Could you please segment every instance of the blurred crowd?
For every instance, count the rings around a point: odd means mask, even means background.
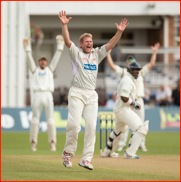
[[[155,93],[151,93],[150,89],[149,88],[145,88],[145,97],[143,98],[144,100],[145,105],[160,106],[180,106],[180,78],[177,82],[177,84],[176,88],[170,88],[170,87],[163,84],[161,85],[159,89],[157,89]],[[98,105],[104,107],[108,109],[112,109],[114,106],[116,99],[116,93],[106,94],[106,90],[102,88],[99,87],[95,89],[98,94],[99,99],[98,101]],[[54,101],[54,105],[57,106],[67,106],[68,104],[68,96],[69,88],[65,87],[62,88],[58,87],[59,88],[55,88],[55,90],[53,94]],[[30,91],[28,88],[26,91],[26,105],[29,106],[31,105],[30,92]]]

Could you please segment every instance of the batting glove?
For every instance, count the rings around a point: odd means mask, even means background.
[[[133,101],[133,106],[136,110],[140,110],[141,109],[141,105],[136,99],[134,103]]]
[[[63,50],[64,46],[64,40],[62,35],[58,35],[56,36],[57,44],[57,49],[59,50]]]

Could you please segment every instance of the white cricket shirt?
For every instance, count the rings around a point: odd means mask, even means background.
[[[134,78],[131,74],[128,73],[126,76],[124,76],[119,85],[117,91],[117,95],[116,102],[114,106],[113,111],[116,112],[121,111],[119,110],[123,107],[126,107],[131,108],[131,106],[129,106],[122,101],[121,96],[127,97],[132,99],[132,101],[135,101],[136,97],[136,82]]]
[[[92,49],[90,54],[88,54],[84,53],[82,49],[75,46],[76,45],[72,42],[71,41],[71,45],[68,51],[71,58],[71,62],[73,71],[73,77],[72,86],[79,87],[77,88],[91,89],[95,89],[96,85],[97,76],[98,70],[98,66],[101,61],[107,56],[105,45],[99,48]]]
[[[33,90],[34,92],[39,91],[48,91],[53,92],[54,90],[54,85],[53,74],[49,67],[45,67],[45,69],[43,70],[39,68],[41,67],[37,67],[37,68],[34,73],[33,76]]]

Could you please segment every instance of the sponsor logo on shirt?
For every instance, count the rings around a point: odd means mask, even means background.
[[[95,58],[93,59],[92,60],[92,61],[96,61],[96,58]]]
[[[123,89],[122,92],[126,93],[130,93],[128,91]]]
[[[82,58],[82,60],[86,60],[86,58]]]
[[[42,76],[46,75],[46,71],[42,72],[39,71],[39,76]]]
[[[96,65],[84,64],[84,69],[93,71],[97,70],[97,69]]]

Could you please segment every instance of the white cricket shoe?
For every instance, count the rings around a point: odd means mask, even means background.
[[[89,161],[85,160],[81,160],[78,164],[80,166],[90,170],[93,170],[93,167]]]
[[[143,152],[147,152],[147,150],[146,146],[140,146],[141,151]]]
[[[33,152],[37,151],[36,144],[34,141],[34,139],[32,139],[31,146],[31,151],[35,151]]]
[[[139,156],[136,155],[132,156],[128,155],[125,150],[124,157],[122,158],[127,159],[139,159]]]
[[[56,152],[56,148],[55,143],[51,143],[50,146],[50,150],[54,152],[55,150]]]
[[[64,161],[63,160],[63,165],[68,168],[71,168],[72,167],[72,163],[70,154],[69,154],[64,151],[62,155],[62,157]]]
[[[120,155],[119,154],[114,152],[111,154],[110,155],[111,151],[112,150],[105,148],[103,152],[102,157],[119,157]]]
[[[126,149],[126,145],[124,146],[118,146],[117,151],[121,152],[125,147]]]
[[[50,144],[50,150],[52,151],[56,151],[56,146],[54,141],[53,138]]]

